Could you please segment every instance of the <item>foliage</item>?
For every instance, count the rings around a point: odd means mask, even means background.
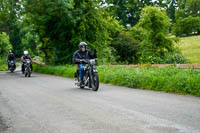
[[[111,46],[114,47],[116,53],[115,53],[118,57],[117,61],[120,62],[127,62],[129,64],[133,63],[137,63],[138,61],[138,55],[137,55],[139,48],[138,50],[139,41],[133,38],[133,37],[130,32],[122,32],[112,41]]]
[[[174,24],[175,20],[175,12],[178,6],[177,4],[178,2],[177,1],[179,0],[167,0],[168,5],[169,5],[167,9],[166,10],[167,14]]]
[[[172,31],[176,36],[180,36],[184,35],[189,36],[191,34],[193,33],[191,32],[197,32],[198,35],[200,32],[200,17],[197,17],[189,16],[187,17],[178,19],[175,24],[174,27],[173,31]]]
[[[101,82],[116,85],[124,86],[132,88],[149,89],[147,90],[161,91],[175,93],[183,94],[187,94],[196,96],[200,96],[200,82],[199,84],[200,76],[200,72],[193,70],[185,70],[172,67],[164,68],[141,68],[143,69],[137,68],[136,69],[130,68],[121,68],[117,67],[113,68],[109,67],[105,67],[99,66],[98,68],[100,80]],[[73,77],[76,70],[75,66],[66,65],[64,66],[41,66],[35,65],[34,67],[34,71],[35,71],[48,74],[52,74],[71,78]]]
[[[5,60],[2,60],[0,57],[0,71],[4,71],[7,70],[7,65]]]
[[[19,24],[20,32],[19,34],[21,39],[21,45],[23,46],[23,50],[22,48],[23,52],[24,50],[28,50],[30,55],[33,56],[40,54],[41,54],[39,50],[39,46],[41,45],[40,39],[38,33],[36,31],[35,25],[31,23],[31,20],[29,14],[25,14],[23,18],[21,23]]]
[[[9,37],[5,32],[1,32],[3,33],[0,33],[0,59],[4,59],[7,58],[9,50],[13,49],[12,48],[12,47],[9,41]]]
[[[176,59],[174,54],[177,54],[176,49],[174,46],[174,43],[172,39],[168,37],[169,30],[170,24],[170,20],[167,16],[165,11],[160,8],[147,6],[148,7],[143,8],[140,21],[139,21],[137,25],[131,29],[132,34],[139,33],[136,35],[134,35],[137,39],[141,41],[139,44],[139,54],[139,58],[140,62],[145,63],[150,63],[154,64],[161,63],[174,63],[174,59],[175,61]]]
[[[22,52],[22,48],[21,41],[19,34],[19,30],[20,30],[18,26],[21,15],[22,7],[20,6],[22,1],[14,0],[0,0],[0,32],[5,32],[9,35],[10,41],[13,47],[14,52],[18,58],[19,57],[20,57]]]
[[[182,35],[189,36],[189,35],[194,33],[196,34],[200,34],[200,1],[198,0],[180,0],[179,3],[178,2],[180,8],[176,11],[175,15],[176,19],[176,24],[175,22],[173,30],[172,32],[177,36],[184,36]]]
[[[42,43],[40,49],[44,54],[47,63],[52,64],[58,64],[71,63],[71,59],[74,51],[78,49],[78,45],[80,41],[86,41],[91,49],[97,48],[98,53],[98,57],[102,59],[108,61],[113,58],[111,50],[109,46],[112,39],[111,36],[117,32],[123,27],[119,25],[119,23],[101,8],[99,6],[97,1],[91,1],[93,0],[85,1],[64,1],[60,0],[52,2],[47,0],[41,1],[30,0],[24,2],[24,6],[27,13],[30,14],[31,22],[33,23]]]
[[[199,4],[197,0],[161,0],[157,1],[141,0],[80,0],[69,1],[63,0],[52,1],[46,0],[39,1],[33,0],[25,0],[21,1],[17,0],[0,0],[0,32],[6,32],[13,47],[14,52],[17,57],[21,56],[24,50],[28,50],[31,56],[41,56],[47,64],[72,64],[71,59],[74,52],[78,49],[78,45],[80,41],[84,41],[89,44],[88,48],[92,51],[96,47],[100,65],[101,64],[120,63],[174,63],[174,61],[184,63],[183,59],[179,52],[178,48],[174,47],[174,41],[168,37],[169,29],[171,29],[170,19],[166,16],[168,15],[174,23],[176,18],[176,24],[173,25],[173,31],[176,35],[191,34],[191,32],[199,33]],[[146,7],[147,5],[157,6],[159,7]],[[175,10],[177,10],[175,15]]]
[[[173,17],[173,15],[175,8],[176,4],[176,0],[159,0],[155,1],[151,0],[105,0],[107,1],[103,0],[102,1],[101,3],[103,7],[105,5],[105,1],[108,6],[105,6],[106,10],[109,12],[119,20],[121,24],[122,24],[127,27],[128,26],[132,26],[136,25],[140,18],[141,12],[142,9],[146,6],[154,6],[156,5],[163,8],[168,9],[167,11],[168,11],[170,17]]]

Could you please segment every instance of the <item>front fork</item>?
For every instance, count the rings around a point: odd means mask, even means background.
[[[94,66],[90,68],[89,74],[90,78],[90,83],[93,88],[94,86],[94,81],[93,77],[94,73],[98,73],[98,72],[95,65]]]

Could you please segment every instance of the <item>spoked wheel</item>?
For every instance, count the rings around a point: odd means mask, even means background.
[[[99,78],[98,73],[94,73],[93,77],[92,81],[93,79],[92,90],[94,91],[98,91],[99,87]]]

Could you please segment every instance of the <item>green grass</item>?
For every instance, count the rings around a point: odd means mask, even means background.
[[[51,74],[59,76],[67,77],[72,78],[74,77],[74,73],[76,70],[76,68],[75,67],[71,65],[59,66],[42,66],[34,64],[33,67],[33,71],[46,74]]]
[[[115,85],[128,87],[132,88],[149,89],[147,90],[161,91],[174,93],[183,94],[187,94],[196,96],[200,96],[200,72],[193,70],[188,70],[180,69],[172,67],[162,68],[120,68],[106,67],[98,66],[100,81],[104,83],[107,83]],[[68,65],[64,66],[43,66],[43,67],[36,65],[34,65],[34,71],[48,74],[52,74],[60,76],[68,77],[73,78],[76,68],[73,66]]]
[[[5,64],[1,65],[0,66],[0,71],[6,71],[7,69],[7,65],[3,65]]]
[[[180,38],[180,43],[179,41],[180,48],[184,56],[187,59],[192,63],[195,64],[200,64],[200,36],[193,36],[189,37],[184,37]]]
[[[5,60],[0,59],[0,71],[6,71],[8,68],[6,63]]]

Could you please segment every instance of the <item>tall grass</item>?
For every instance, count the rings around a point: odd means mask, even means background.
[[[169,92],[184,94],[189,94],[193,95],[200,96],[200,72],[198,72],[194,70],[185,70],[172,67],[164,68],[144,68],[142,69],[138,68],[134,69],[130,68],[109,68],[99,67],[100,74],[100,78],[101,82],[108,83],[115,85],[126,86],[126,87],[135,88],[147,89],[151,90]]]
[[[0,60],[0,71],[4,71],[7,70],[7,66],[6,61],[5,61],[1,59]]]
[[[172,67],[162,68],[130,68],[106,67],[98,66],[100,81],[104,83],[108,83],[110,84],[128,87],[133,88],[147,89],[149,90],[160,91],[176,93],[183,94],[188,94],[196,96],[200,96],[200,72],[193,70],[188,70],[180,69]],[[73,66],[68,65],[64,66],[42,66],[35,65],[34,68],[35,71],[48,74],[52,74],[67,77],[73,78],[74,77],[74,73],[77,69]]]
[[[51,74],[59,76],[67,77],[72,78],[74,77],[74,72],[76,71],[76,67],[71,65],[59,66],[42,66],[34,64],[33,67],[33,71],[46,74]]]

